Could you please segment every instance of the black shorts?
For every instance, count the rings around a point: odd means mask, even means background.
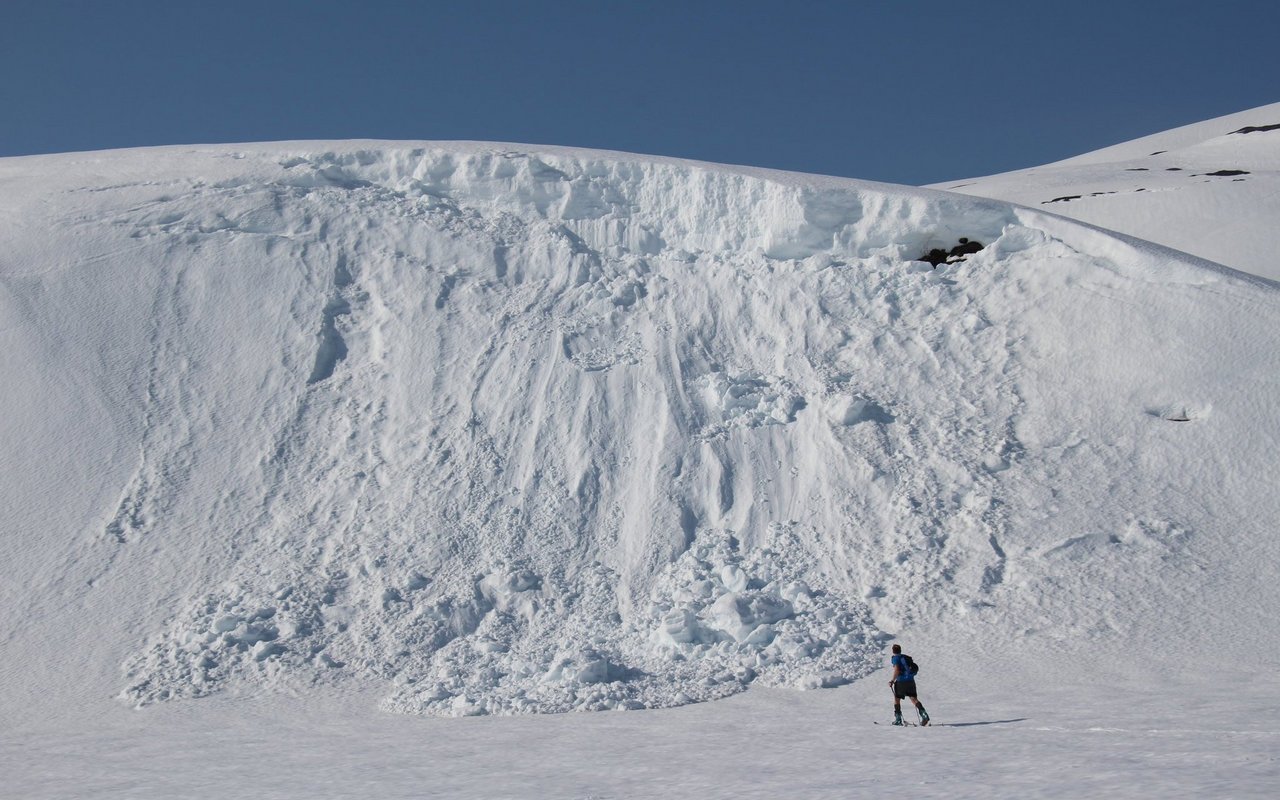
[[[893,687],[895,699],[917,698],[916,685],[914,681],[902,681],[900,680],[895,682]]]

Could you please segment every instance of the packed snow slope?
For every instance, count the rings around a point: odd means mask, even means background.
[[[936,184],[934,188],[999,199],[1049,211],[1178,249],[1227,266],[1280,281],[1280,102],[1152,135],[1051,164],[992,176]]]
[[[1117,647],[1151,668],[1211,659],[1219,636],[1251,641],[1241,663],[1275,658],[1278,646],[1255,622],[1277,614],[1280,302],[1276,285],[1162,248],[1007,203],[917,189],[609,153],[487,144],[351,142],[172,148],[0,160],[0,431],[4,443],[0,527],[0,675],[6,716],[115,698],[135,706],[202,696],[375,690],[387,710],[444,715],[664,707],[726,696],[749,686],[832,687],[869,675],[894,636],[1041,659]],[[915,258],[963,236],[986,248],[936,270]]]

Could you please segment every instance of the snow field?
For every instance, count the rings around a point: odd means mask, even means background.
[[[11,767],[7,789],[20,797],[217,797],[240,785],[262,798],[359,795],[375,784],[381,797],[766,798],[789,795],[832,799],[885,791],[886,785],[922,797],[1072,797],[1103,792],[1134,797],[1193,798],[1217,793],[1244,798],[1270,798],[1276,780],[1274,703],[1258,709],[1219,683],[1174,681],[1158,687],[1146,681],[1080,682],[1079,675],[1097,678],[1087,663],[1059,659],[1044,676],[1057,680],[955,683],[955,675],[989,675],[993,659],[960,666],[948,655],[932,663],[924,700],[939,719],[939,727],[901,730],[870,722],[889,719],[888,692],[882,680],[868,680],[834,692],[750,691],[729,700],[650,712],[443,719],[334,708],[315,695],[252,704],[217,696],[194,704],[164,704],[55,731],[25,728],[20,738],[0,735],[0,761]]]
[[[376,689],[388,711],[457,716],[665,707],[731,696],[751,685],[817,688],[852,683],[881,667],[884,644],[903,630],[925,639],[1022,642],[1045,651],[1122,642],[1202,658],[1215,636],[1245,633],[1249,622],[1231,613],[1243,591],[1262,609],[1280,608],[1266,565],[1274,562],[1274,470],[1278,318],[1273,287],[1160,248],[1001,203],[888,186],[576,151],[462,144],[414,146],[369,143],[147,151],[9,160],[2,165],[4,236],[5,368],[23,388],[5,393],[6,485],[7,603],[39,611],[9,620],[14,647],[45,667],[5,667],[18,706],[54,675],[140,706],[173,699]],[[965,235],[988,246],[963,262],[934,270],[913,258]],[[47,618],[74,646],[65,665],[41,648]]]

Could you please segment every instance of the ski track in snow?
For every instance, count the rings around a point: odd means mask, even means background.
[[[483,146],[346,146],[327,151],[282,146],[160,152],[159,167],[130,152],[94,157],[101,184],[45,191],[51,211],[26,211],[60,241],[88,240],[59,263],[39,265],[27,234],[10,228],[5,291],[49,293],[74,310],[105,296],[129,334],[97,339],[56,310],[26,326],[101,403],[101,452],[113,452],[96,496],[116,490],[70,567],[29,579],[133,598],[112,628],[126,651],[121,696],[130,703],[373,683],[392,712],[459,715],[666,707],[725,697],[753,684],[807,688],[847,685],[879,668],[884,644],[903,629],[943,631],[954,639],[1114,642],[1193,628],[1171,619],[1146,631],[1161,609],[1194,592],[1212,616],[1243,586],[1265,605],[1276,596],[1237,541],[1275,557],[1260,533],[1276,502],[1265,488],[1276,435],[1255,425],[1276,414],[1278,308],[1273,289],[1173,253],[1006,204],[870,184],[550,149],[534,152]],[[987,243],[983,251],[936,270],[912,258],[965,236]],[[37,187],[50,159],[12,159],[2,168]],[[1213,587],[1211,563],[1243,570],[1234,590]],[[48,345],[69,330],[80,351]],[[8,433],[36,414],[18,409]]]

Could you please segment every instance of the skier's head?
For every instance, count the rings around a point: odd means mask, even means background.
[[[892,653],[896,655],[901,653],[901,646],[895,643],[892,647]]]

